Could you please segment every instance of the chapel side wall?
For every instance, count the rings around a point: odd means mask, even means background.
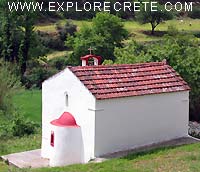
[[[189,107],[189,91],[185,91],[181,92],[169,93],[162,94],[139,96],[123,98],[108,99],[102,100],[97,100],[96,106],[95,127],[95,156],[99,156],[105,154],[144,145],[171,139],[188,135]]]
[[[94,157],[94,127],[95,115],[94,111],[88,109],[94,109],[95,105],[95,98],[84,86],[69,69],[65,69],[65,70],[49,79],[44,82],[42,86],[42,157],[49,158],[51,153],[50,138],[51,129],[50,128],[50,122],[54,119],[59,118],[61,114],[65,111],[69,112],[75,117],[77,124],[81,126],[83,145],[83,162],[87,162]],[[66,106],[66,99],[65,93],[69,94],[68,95],[68,106]]]

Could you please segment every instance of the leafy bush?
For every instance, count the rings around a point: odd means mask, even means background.
[[[60,57],[56,58],[49,60],[48,64],[52,67],[58,69],[56,70],[61,70],[65,68],[67,64],[67,58],[65,57]]]
[[[24,116],[17,114],[13,116],[12,125],[12,135],[15,136],[21,136],[19,137],[26,135],[34,134],[36,130],[36,128],[38,125],[32,121],[29,120],[24,118]]]
[[[15,136],[21,137],[25,135],[27,135],[34,134],[39,125],[34,122],[27,119],[21,114],[18,113],[18,111],[14,111],[16,112],[12,112],[12,118],[10,120],[0,117],[1,120],[0,125],[0,138],[7,138]]]
[[[23,80],[23,82],[26,88],[41,88],[42,84],[42,82],[54,74],[58,72],[56,69],[51,68],[43,66],[39,66],[32,69],[33,70],[28,70],[25,74]]]
[[[15,93],[17,91],[21,88],[21,84],[19,80],[19,76],[18,78],[16,74],[17,72],[17,71],[15,66],[10,64],[11,63],[4,62],[4,61],[0,59],[0,96],[0,110],[4,115],[9,116],[11,111],[12,111],[13,107],[12,97]]]
[[[176,36],[178,33],[178,29],[173,25],[169,25],[168,28],[168,32],[167,30],[168,35],[172,36]]]
[[[195,37],[200,38],[200,31],[198,31],[194,33],[194,35]]]
[[[15,93],[20,90],[21,86],[21,84],[18,77],[17,77],[15,73],[16,73],[15,66],[12,65],[1,60],[0,61],[0,81],[1,79],[0,86],[0,137],[19,136],[21,136],[27,134],[32,134],[35,130],[35,124],[27,120],[21,115],[19,115],[13,104],[12,98]]]
[[[191,18],[196,19],[200,19],[200,7],[196,6],[198,7],[194,7],[192,11],[188,13],[188,16]]]
[[[38,30],[38,34],[41,40],[42,44],[46,47],[50,49],[57,50],[63,50],[65,49],[63,41],[60,39],[59,34],[55,33],[47,33],[39,31]]]
[[[66,19],[65,24],[66,25],[62,26],[58,23],[57,22],[56,28],[58,32],[60,38],[63,42],[63,44],[65,40],[66,42],[67,35],[71,35],[70,36],[74,35],[77,30],[77,26],[73,24],[71,20],[67,20]]]
[[[146,47],[134,41],[131,41],[128,45],[122,48],[115,48],[115,49],[114,53],[117,58],[116,59],[115,63],[118,64],[129,64],[142,62],[146,62],[151,60],[151,58],[144,55],[147,52]]]
[[[43,38],[41,36],[40,32],[34,32],[34,37],[32,39],[32,46],[31,44],[29,55],[30,53],[31,58],[40,57],[38,56],[43,56],[49,52],[50,50],[50,48],[49,47],[45,45]]]

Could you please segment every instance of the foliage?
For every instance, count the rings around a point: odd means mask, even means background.
[[[171,36],[176,36],[179,32],[177,28],[173,25],[169,25],[168,28],[167,34]]]
[[[65,42],[68,36],[73,36],[76,31],[76,25],[75,25],[70,21],[67,20],[64,26],[58,23],[56,25],[56,31],[52,33],[45,32],[39,31],[37,31],[37,34],[40,41],[36,41],[44,45],[42,46],[47,48],[45,49],[61,51],[63,50],[66,50]],[[41,53],[40,54],[41,56]]]
[[[31,134],[34,132],[35,128],[33,123],[24,119],[22,115],[19,115],[16,110],[13,101],[13,97],[16,92],[21,88],[21,84],[19,81],[19,79],[14,72],[16,71],[12,69],[14,66],[10,64],[7,63],[9,62],[4,62],[0,59],[0,81],[1,79],[0,86],[0,137],[4,137],[15,136],[21,136],[25,134]]]
[[[61,70],[65,68],[67,65],[67,58],[65,57],[60,57],[56,58],[49,60],[48,64],[52,67],[58,69],[56,70]]]
[[[103,56],[104,59],[111,59],[111,60],[115,59],[113,52],[115,47],[120,47],[122,44],[122,40],[126,39],[128,36],[128,32],[124,29],[120,19],[117,17],[108,13],[105,13],[101,12],[103,13],[98,13],[94,19],[92,21],[92,27],[85,26],[81,28],[81,29],[75,36],[68,39],[66,43],[69,47],[70,44],[73,49],[73,52],[71,57],[72,58],[68,59],[76,64],[80,64],[80,57],[84,55],[88,54],[88,48],[90,47],[94,48],[93,54],[94,53]]]
[[[58,22],[56,26],[57,31],[59,34],[60,39],[64,42],[65,41],[66,41],[68,35],[72,36],[73,35],[74,35],[77,30],[77,26],[73,24],[71,20],[66,20],[64,26],[61,26]]]
[[[42,86],[42,82],[54,74],[58,72],[56,69],[51,68],[47,66],[42,65],[38,65],[37,67],[32,68],[32,69],[27,71],[24,76],[23,79],[23,84],[24,84],[26,88],[41,88]]]
[[[29,121],[31,120],[25,118],[22,114],[16,114],[13,116],[12,123],[12,135],[15,136],[21,137],[25,135],[27,135],[34,134],[36,130],[37,125],[33,121]]]
[[[22,82],[25,87],[29,89],[30,88],[41,88],[42,86],[42,82],[58,72],[63,69],[70,63],[68,63],[68,59],[65,55],[63,56],[57,57],[49,60],[45,57],[41,57],[33,60],[28,61],[27,66],[27,70],[22,79]]]
[[[3,119],[0,115],[0,119],[2,120],[0,123],[0,139],[5,138],[20,137],[25,136],[23,135],[27,135],[34,134],[35,133],[37,128],[39,125],[34,122],[29,120],[30,119],[25,118],[23,114],[19,114],[18,110],[14,109],[16,110],[12,112],[12,118],[10,120],[6,119]]]
[[[111,60],[103,60],[105,61],[101,64],[104,65],[113,65],[115,63]]]
[[[22,27],[24,28],[24,32],[22,41],[20,47],[20,55],[21,55],[20,59],[21,75],[23,76],[26,71],[27,66],[27,62],[30,58],[30,54],[29,53],[32,42],[32,39],[34,31],[33,32],[35,19],[35,14],[32,10],[32,12],[28,11],[29,12],[22,13],[22,17],[21,26]]]
[[[151,10],[150,3],[151,1],[147,1],[145,2],[150,2],[147,5],[146,10],[144,5],[141,7],[140,12],[137,13],[137,17],[136,17],[139,22],[143,24],[148,23],[152,24],[151,25],[151,29],[152,27],[151,32],[153,36],[154,32],[154,31],[157,26],[162,22],[165,20],[168,20],[173,18],[173,14],[170,12],[166,11],[162,5],[158,4],[157,7],[158,7],[156,11]]]
[[[6,2],[7,1],[3,0],[1,1],[0,2],[0,22],[1,20],[0,31],[1,35],[0,36],[1,44],[1,48],[0,53],[2,58],[7,61],[14,61],[19,62],[19,58],[18,54],[21,41],[20,41],[22,38],[22,30],[18,27],[19,18],[16,13],[17,12],[9,12],[9,11],[6,6]]]
[[[108,13],[98,13],[94,19],[92,21],[93,25],[92,29],[93,29],[95,34],[103,36],[106,39],[104,40],[110,42],[113,44],[118,47],[121,46],[121,41],[126,38],[127,38],[128,34],[128,32],[123,28],[124,26],[121,22],[120,18],[117,17]]]
[[[141,44],[139,44],[132,40],[128,45],[122,48],[116,48],[114,53],[117,58],[116,59],[115,63],[118,64],[124,64],[122,63],[129,64],[134,63],[145,62],[150,61],[150,58],[146,56],[145,55],[146,51],[146,47]]]
[[[200,7],[198,6],[194,7],[193,7],[192,11],[188,13],[188,16],[191,18],[196,19],[200,19]]]
[[[18,77],[17,77],[15,72],[16,67],[15,66],[8,63],[9,62],[5,62],[2,60],[0,60],[0,97],[0,113],[1,111],[3,115],[9,116],[12,110],[13,106],[12,97],[16,92],[17,91],[21,88],[21,84]]]
[[[39,38],[41,41],[42,45],[48,49],[49,50],[55,50],[59,51],[57,50],[61,51],[65,49],[64,44],[64,42],[60,39],[58,34],[56,33],[49,33],[38,31],[37,33]]]
[[[34,32],[32,38],[32,42],[31,46],[29,50],[30,58],[31,59],[39,58],[39,57],[43,56],[49,52],[50,52],[50,48],[47,46],[46,45],[43,40],[43,39],[40,34],[40,32]]]
[[[20,67],[21,75],[25,74],[26,68],[26,64],[30,56],[29,52],[32,42],[34,24],[35,22],[36,12],[30,11],[9,11],[9,10],[6,5],[7,5],[7,1],[3,0],[2,0],[0,6],[0,11],[1,26],[0,31],[1,35],[2,45],[0,52],[1,55],[6,61],[13,62],[15,61]]]

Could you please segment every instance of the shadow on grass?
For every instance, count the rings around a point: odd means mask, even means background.
[[[148,36],[157,37],[161,37],[165,35],[166,33],[167,35],[167,31],[156,31],[155,29],[153,36],[150,30],[141,30],[140,32]]]
[[[120,158],[120,159],[133,160],[138,158],[139,157],[147,155],[157,154],[162,152],[166,152],[168,150],[176,149],[176,148],[184,145],[177,146],[179,145],[175,146],[168,146],[164,147],[154,148],[147,150],[142,150],[144,151],[140,150],[142,151],[139,150],[135,153],[129,153],[129,154],[125,156]]]

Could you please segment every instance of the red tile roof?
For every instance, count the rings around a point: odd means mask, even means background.
[[[173,68],[164,62],[153,62],[149,63],[132,64],[114,65],[87,66],[69,67],[69,68],[80,80],[97,99],[105,99],[123,97],[135,96],[153,94],[154,94],[183,91],[190,90],[189,86],[187,84]]]

